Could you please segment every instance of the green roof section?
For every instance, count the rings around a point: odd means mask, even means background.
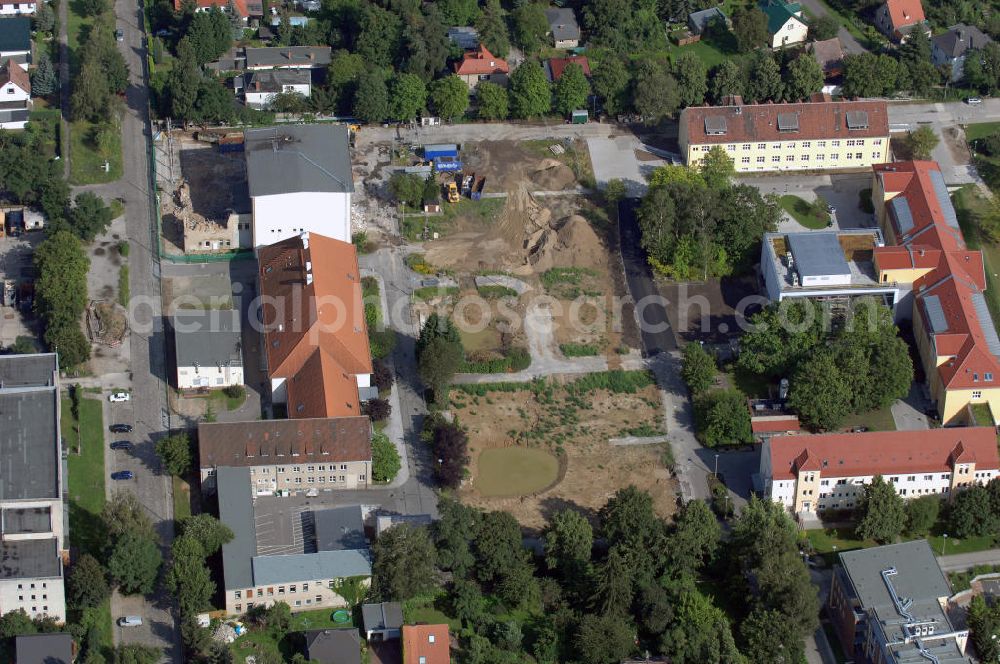
[[[771,35],[776,34],[791,18],[799,21],[805,24],[805,20],[796,15],[801,12],[801,5],[798,3],[785,3],[778,0],[769,0],[761,3],[761,8],[768,19],[768,30]]]

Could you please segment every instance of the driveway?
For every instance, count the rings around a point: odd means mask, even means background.
[[[867,51],[845,27],[840,27],[837,34],[843,48],[845,54],[859,54],[864,53]],[[829,9],[823,0],[801,0],[801,3],[805,8],[813,17],[817,18],[830,15]]]
[[[642,145],[638,138],[632,135],[620,135],[611,137],[596,137],[586,139],[591,158],[597,187],[601,190],[611,179],[620,179],[625,183],[628,196],[637,197],[641,196],[646,192],[648,175],[656,168],[667,163],[660,159],[654,159],[651,154],[649,160],[641,161],[637,158],[637,150],[641,149]]]

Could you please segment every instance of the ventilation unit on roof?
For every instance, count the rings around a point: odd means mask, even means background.
[[[848,111],[846,114],[846,123],[849,130],[854,130],[867,129],[869,126],[869,122],[868,113],[865,111]]]
[[[727,132],[727,125],[725,117],[717,116],[705,117],[705,131],[707,135],[725,135]]]
[[[779,113],[777,117],[778,130],[782,132],[791,132],[798,131],[800,127],[798,113]]]

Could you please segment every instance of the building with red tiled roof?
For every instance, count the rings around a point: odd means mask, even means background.
[[[921,29],[929,36],[931,32],[928,26],[920,0],[887,0],[877,11],[875,17],[876,27],[889,38],[897,42],[904,42],[914,29]]]
[[[914,333],[931,393],[944,424],[968,420],[970,404],[987,405],[996,419],[1000,414],[1000,341],[985,301],[986,282],[982,252],[966,247],[942,173],[935,162],[913,161],[879,165],[874,168],[872,193],[880,226],[891,245],[874,250],[875,265],[881,282],[902,284],[909,291]]]
[[[402,648],[403,664],[450,664],[450,642],[449,629],[447,623],[437,625],[403,625],[402,630]]]
[[[882,102],[831,101],[825,100],[787,104],[745,104],[737,97],[724,106],[687,107],[682,111],[679,122],[679,139],[681,151],[688,166],[696,166],[713,146],[720,146],[733,161],[735,170],[741,172],[865,169],[889,159],[889,127],[886,103]]]
[[[196,11],[206,11],[214,7],[218,8],[224,11],[235,11],[244,21],[251,17],[258,17],[263,15],[263,3],[259,0],[194,0],[196,7]],[[174,5],[175,11],[181,11],[186,0],[174,0]]]
[[[495,56],[481,43],[477,49],[469,50],[464,53],[459,61],[453,64],[454,73],[462,79],[468,86],[472,91],[480,81],[490,81],[502,85],[506,85],[510,69],[507,61]]]
[[[962,488],[977,484],[986,484],[1000,473],[996,434],[992,427],[971,427],[905,431],[781,436],[765,440],[761,456],[760,475],[765,495],[796,513],[855,508],[866,486],[877,474],[894,485],[897,492],[906,499],[929,495],[949,495]]]
[[[362,289],[356,251],[352,244],[313,233],[303,233],[261,249],[259,253],[259,276],[268,373],[274,403],[286,403],[289,418],[343,417],[360,414],[359,388],[369,388],[372,364],[362,298]]]
[[[546,72],[550,82],[556,82],[561,78],[566,67],[570,64],[575,64],[581,67],[585,76],[589,78],[591,75],[588,58],[581,55],[572,55],[567,57],[553,58],[549,59],[545,64]]]

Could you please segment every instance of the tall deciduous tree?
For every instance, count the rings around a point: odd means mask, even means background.
[[[513,32],[514,42],[527,54],[535,54],[544,44],[549,28],[543,5],[534,2],[530,2],[517,7],[512,13]]]
[[[476,25],[481,43],[492,53],[498,57],[505,58],[510,50],[510,39],[507,28],[505,12],[499,0],[486,0]]]
[[[373,556],[373,581],[376,591],[385,599],[401,601],[432,590],[435,584],[435,572],[436,553],[427,528],[405,524],[400,524],[385,531],[377,538],[372,548]]]
[[[555,110],[562,115],[568,116],[572,111],[586,107],[587,98],[590,93],[590,85],[580,65],[573,62],[566,66],[560,79],[556,82],[554,91],[555,105]]]
[[[736,95],[744,95],[747,83],[745,76],[738,63],[731,59],[726,59],[714,68],[710,77],[710,94],[715,104],[720,104],[725,97]]]
[[[530,587],[533,582],[533,572],[528,551],[523,547],[520,526],[514,517],[506,512],[487,512],[480,520],[474,547],[477,562],[475,570],[478,579],[495,594],[510,606],[515,607],[531,596]]]
[[[372,437],[372,479],[379,482],[391,482],[397,475],[401,467],[401,460],[395,445],[383,432],[376,432]]]
[[[211,598],[215,591],[215,584],[212,580],[205,562],[206,554],[201,544],[191,536],[183,536],[174,540],[171,550],[171,562],[165,576],[165,585],[177,600],[181,615],[185,617],[193,617],[211,604]]]
[[[584,582],[590,573],[591,550],[593,545],[593,531],[587,519],[578,511],[566,509],[556,513],[551,519],[545,535],[545,558],[548,568],[556,570],[566,582],[575,583]]]
[[[592,79],[594,91],[603,101],[603,105],[606,112],[611,115],[624,111],[629,105],[628,93],[631,80],[630,74],[623,61],[617,57],[607,57],[594,67]]]
[[[767,44],[768,39],[767,16],[756,6],[738,8],[732,15],[732,31],[735,37],[739,50],[744,53]]]
[[[822,89],[824,81],[823,72],[819,64],[811,53],[804,52],[790,62],[787,68],[787,75],[785,79],[785,91],[784,98],[789,101],[797,101],[805,99]]]
[[[580,619],[574,643],[578,660],[584,664],[606,664],[610,662],[620,662],[627,658],[635,649],[634,636],[627,622],[615,615],[599,615],[587,614]]]
[[[906,532],[911,535],[920,536],[926,536],[936,524],[940,514],[941,504],[941,498],[937,495],[927,495],[911,499],[905,505],[906,519]]]
[[[850,386],[841,373],[837,365],[837,360],[831,351],[823,348],[807,359],[795,370],[791,383],[788,402],[807,426],[822,430],[831,430],[836,428],[851,411],[850,403],[852,396]]]
[[[707,352],[700,343],[688,343],[683,349],[683,363],[681,376],[691,393],[695,395],[706,390],[713,384],[716,373],[716,363],[714,357]]]
[[[432,82],[430,86],[430,97],[435,113],[442,118],[449,120],[458,118],[465,114],[469,104],[469,92],[468,87],[464,81],[456,75],[450,75]]]
[[[185,475],[190,469],[193,462],[193,451],[190,436],[184,432],[180,432],[161,438],[156,444],[156,452],[168,473],[178,477]]]
[[[995,532],[1000,529],[1000,516],[993,510],[989,493],[985,487],[975,485],[957,492],[949,508],[947,518],[948,530],[954,537],[963,538],[980,536]]]
[[[67,602],[70,607],[80,609],[97,606],[110,596],[111,592],[105,569],[91,554],[83,554],[70,569],[67,586]]]
[[[633,88],[633,104],[637,112],[643,116],[644,121],[648,124],[654,124],[664,118],[673,114],[677,109],[680,103],[680,99],[676,81],[663,62],[651,60],[642,60],[636,70]]]
[[[372,123],[381,122],[389,116],[389,97],[384,72],[377,68],[370,68],[360,76],[354,102],[354,115],[365,122]]]
[[[703,393],[697,397],[694,404],[695,422],[698,437],[707,447],[751,443],[753,438],[744,395],[737,390],[727,389],[720,389]]]
[[[530,118],[545,115],[551,111],[552,93],[550,85],[540,65],[536,62],[526,62],[516,69],[512,75],[510,83],[511,107],[512,114],[519,118]]]
[[[487,81],[479,82],[476,90],[477,106],[477,113],[480,118],[490,120],[505,120],[509,115],[509,98],[506,90],[497,84]]]
[[[677,82],[679,94],[679,102],[682,107],[701,105],[704,101],[707,90],[707,71],[704,63],[695,53],[682,51],[674,63],[673,74]]]
[[[199,542],[206,556],[212,555],[233,539],[234,535],[229,527],[207,512],[183,518],[179,523],[180,527],[179,533],[181,537],[190,537]]]
[[[108,562],[109,574],[123,594],[149,594],[153,591],[162,561],[162,557],[155,539],[147,534],[128,532],[116,540],[111,550]]]
[[[413,120],[426,105],[427,93],[423,80],[416,74],[401,73],[395,75],[391,81],[389,91],[390,105],[390,116],[397,120]]]
[[[751,102],[758,103],[781,100],[784,88],[780,68],[769,50],[757,50],[752,54],[747,62],[748,71],[746,89],[746,94]]]
[[[880,475],[876,475],[871,482],[866,486],[858,507],[860,518],[856,527],[856,534],[861,539],[873,539],[882,544],[892,543],[902,532],[906,524],[906,516],[903,498],[897,494],[891,483],[886,483]]]

